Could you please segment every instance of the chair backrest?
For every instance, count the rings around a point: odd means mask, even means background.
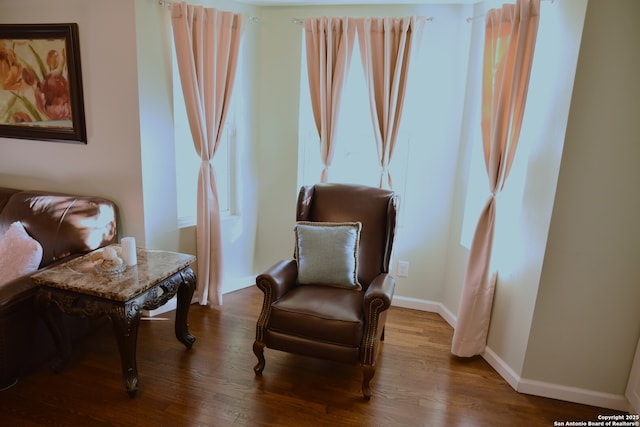
[[[300,189],[298,198],[296,220],[301,221],[328,222],[347,222],[360,221],[362,225],[359,249],[358,272],[358,279],[365,290],[371,281],[379,274],[388,272],[395,234],[398,203],[398,197],[396,193],[390,190],[358,185],[338,184],[317,184],[312,186],[305,186]]]

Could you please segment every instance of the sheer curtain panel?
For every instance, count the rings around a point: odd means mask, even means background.
[[[517,4],[506,4],[498,9],[491,9],[486,16],[483,70],[481,118],[483,152],[491,195],[480,215],[472,241],[465,275],[463,288],[451,350],[457,356],[468,357],[480,354],[485,350],[497,273],[490,270],[496,212],[496,195],[502,191],[509,173],[517,147],[524,112],[539,19],[540,0],[517,0]]]
[[[242,28],[242,15],[181,3],[171,3],[171,14],[177,61],[189,124],[195,149],[202,160],[198,176],[197,223],[196,247],[197,253],[197,298],[201,305],[221,305],[222,250],[221,245],[220,214],[214,167],[212,161],[220,141],[229,106],[236,71]]]
[[[321,17],[319,18],[307,18],[304,22],[305,31],[307,64],[310,93],[313,114],[320,140],[321,158],[324,166],[321,177],[321,182],[326,182],[333,157],[334,149],[334,141],[342,91],[349,67],[355,36],[355,29],[349,26],[348,18],[337,18]]]

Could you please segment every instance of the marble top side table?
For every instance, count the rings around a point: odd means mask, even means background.
[[[110,319],[117,341],[121,359],[123,380],[126,390],[130,397],[134,397],[138,389],[138,376],[136,358],[136,347],[139,321],[143,310],[153,310],[165,304],[168,300],[177,294],[177,305],[175,321],[175,336],[189,350],[196,339],[189,333],[187,320],[189,307],[196,285],[196,277],[190,265],[196,260],[195,256],[173,252],[136,248],[138,264],[127,268],[123,272],[109,275],[96,273],[90,253],[42,271],[32,276],[35,283],[40,285],[36,298],[36,303],[55,341],[59,354],[51,366],[54,372],[60,372],[70,356],[71,349],[60,322],[56,322],[50,306],[54,305],[67,314],[90,317],[106,316]]]

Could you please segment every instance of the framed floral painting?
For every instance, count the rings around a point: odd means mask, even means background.
[[[82,85],[78,30],[77,23],[66,24],[0,24],[0,137],[79,143],[87,143]]]

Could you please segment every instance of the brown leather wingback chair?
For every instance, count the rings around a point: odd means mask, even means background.
[[[359,363],[363,368],[362,392],[367,401],[371,396],[370,381],[374,375],[378,350],[384,335],[386,311],[390,306],[396,281],[389,273],[390,258],[395,235],[398,197],[393,191],[357,185],[335,184],[319,184],[300,188],[297,205],[297,221],[328,222],[362,222],[358,254],[358,280],[362,287],[361,291],[328,286],[312,285],[297,285],[298,267],[295,259],[281,261],[256,278],[256,284],[265,295],[261,313],[257,322],[256,337],[253,347],[258,362],[254,369],[256,375],[261,375],[265,366],[264,347],[302,355],[348,363]]]

